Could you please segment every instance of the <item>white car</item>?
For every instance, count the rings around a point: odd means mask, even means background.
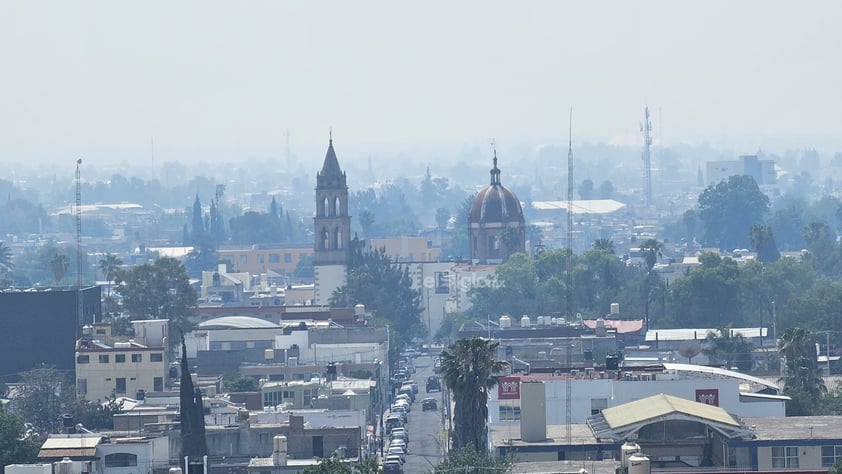
[[[402,447],[405,453],[408,451],[406,442],[404,440],[400,439],[391,439],[389,447]]]
[[[405,451],[402,447],[398,446],[390,446],[387,452],[388,455],[396,455],[400,456],[400,459],[405,462]]]
[[[385,462],[396,461],[403,465],[404,461],[398,454],[390,454],[386,456],[385,461]]]

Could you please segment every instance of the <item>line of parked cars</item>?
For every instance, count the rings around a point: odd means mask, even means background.
[[[390,412],[385,421],[385,426],[386,432],[389,436],[388,448],[384,452],[384,456],[383,473],[403,473],[403,465],[406,459],[409,440],[409,435],[407,430],[408,416],[415,398],[415,393],[412,388],[412,384],[406,384],[398,394],[390,408]]]

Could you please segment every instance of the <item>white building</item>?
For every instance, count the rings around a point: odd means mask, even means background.
[[[658,394],[665,394],[718,406],[730,413],[742,417],[785,417],[785,404],[789,397],[780,394],[780,387],[770,381],[737,372],[705,366],[669,363],[664,363],[662,372],[621,372],[620,379],[609,376],[617,372],[595,372],[591,369],[571,372],[571,377],[566,374],[532,374],[521,377],[521,381],[543,381],[546,394],[546,420],[549,425],[566,424],[567,409],[567,383],[571,385],[570,414],[572,423],[584,423],[588,417],[606,409]],[[490,424],[508,423],[520,409],[519,400],[499,400],[497,391],[492,391],[488,404]]]

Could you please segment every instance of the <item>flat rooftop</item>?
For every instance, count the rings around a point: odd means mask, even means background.
[[[753,428],[758,440],[820,439],[842,439],[842,416],[812,416],[808,417],[777,417],[745,418],[741,419],[745,425]]]

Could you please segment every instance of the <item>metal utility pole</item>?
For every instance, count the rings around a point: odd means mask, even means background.
[[[77,248],[77,327],[77,337],[81,337],[81,329],[84,323],[83,319],[82,282],[82,242],[81,221],[82,217],[81,204],[81,183],[80,166],[82,162],[82,158],[78,158],[76,164],[75,176],[76,194],[76,226]]]
[[[646,206],[650,206],[652,202],[651,173],[651,160],[650,147],[652,143],[651,131],[652,127],[648,107],[646,105],[644,121],[641,125],[641,132],[643,132],[644,143],[643,146],[642,157],[644,164],[644,200]]]
[[[568,168],[567,210],[567,240],[566,244],[569,252],[566,276],[567,315],[568,319],[573,317],[573,253],[573,209],[572,198],[574,186],[573,171],[572,136],[572,106],[570,110],[569,127],[569,139],[568,158],[567,162]]]

